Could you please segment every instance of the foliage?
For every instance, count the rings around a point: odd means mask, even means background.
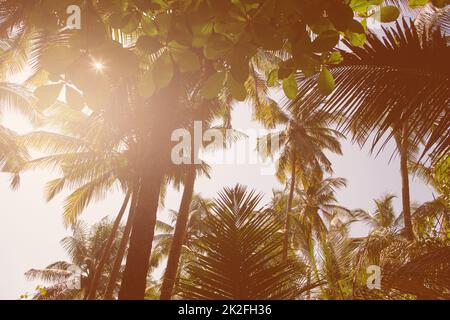
[[[362,47],[353,46],[349,41],[343,41],[351,51],[340,51],[344,58],[344,63],[330,67],[330,71],[336,79],[336,88],[331,95],[324,97],[316,87],[314,77],[307,78],[299,74],[298,79],[302,85],[296,99],[290,104],[306,113],[319,110],[332,113],[342,125],[345,133],[357,127],[354,139],[362,144],[371,137],[370,133],[375,134],[373,145],[382,140],[384,145],[394,134],[388,132],[392,127],[394,132],[400,132],[402,124],[409,123],[409,127],[416,129],[414,143],[419,143],[421,139],[425,141],[425,151],[432,149],[436,151],[435,156],[444,154],[448,147],[446,131],[449,124],[445,109],[449,102],[448,71],[442,67],[445,63],[448,52],[447,40],[437,31],[429,38],[418,35],[418,28],[404,19],[401,24],[397,22],[395,27],[384,30],[382,35],[369,34],[366,44]]]
[[[447,69],[449,16],[447,0],[222,0],[0,0],[0,116],[9,109],[22,113],[35,128],[24,136],[0,125],[0,170],[12,174],[11,187],[18,188],[21,172],[40,167],[61,173],[46,185],[47,201],[66,191],[71,192],[64,202],[64,224],[72,227],[73,235],[62,240],[71,262],[58,261],[42,269],[30,269],[25,275],[51,284],[37,287],[34,299],[80,299],[90,287],[94,275],[100,272],[98,293],[103,295],[109,278],[114,287],[119,277],[111,276],[122,228],[113,239],[111,255],[102,255],[112,227],[106,218],[89,228],[78,218],[91,202],[105,199],[116,188],[133,198],[122,248],[130,247],[123,283],[142,284],[146,292],[129,292],[122,297],[158,298],[160,283],[148,274],[147,266],[157,267],[168,253],[172,241],[184,234],[175,289],[175,298],[210,299],[450,299],[449,152],[449,74]],[[181,127],[192,133],[194,120],[204,122],[207,128],[231,129],[234,102],[245,101],[253,108],[253,118],[276,132],[260,138],[257,149],[264,157],[277,157],[277,176],[285,190],[275,191],[269,207],[259,207],[262,196],[239,185],[224,189],[213,202],[194,196],[186,213],[174,215],[171,225],[156,220],[157,207],[163,207],[166,188],[171,184],[178,189],[189,173],[209,175],[208,165],[174,165],[170,160],[170,133]],[[380,153],[389,139],[395,138],[401,158],[403,185],[403,212],[395,214],[392,193],[376,200],[374,212],[347,209],[337,201],[336,191],[346,185],[345,179],[334,177],[329,153],[342,154],[340,139],[349,132],[360,146],[372,139],[372,151],[381,142]],[[420,177],[438,193],[434,200],[413,207],[409,203],[408,169]],[[366,267],[378,264],[384,272],[380,290],[368,290]],[[81,29],[70,30],[66,26],[68,4],[81,7]],[[81,288],[72,290],[68,282],[75,266],[81,270]],[[353,223],[364,223],[370,228],[366,237],[352,238]],[[175,234],[173,225],[179,216],[190,217],[184,231]],[[371,33],[367,24],[374,18],[383,24],[383,32]],[[274,88],[284,93],[286,103],[278,106]],[[235,130],[221,148],[243,136]],[[122,255],[118,254],[115,265],[121,270]],[[405,238],[408,230],[414,229],[415,238]],[[105,268],[98,268],[102,256],[106,258]],[[194,146],[181,155],[192,157]],[[31,158],[35,149],[44,154]],[[278,139],[279,145],[262,143]],[[414,156],[423,150],[420,160]]]
[[[181,280],[181,294],[182,298],[201,299],[276,299],[293,297],[301,292],[293,289],[297,284],[295,263],[285,263],[280,260],[282,239],[277,233],[282,225],[266,210],[256,209],[261,197],[239,185],[233,188],[226,188],[213,203],[211,209],[207,211],[207,217],[204,221],[206,229],[196,243],[198,250],[193,258],[186,266],[187,278]]]
[[[103,218],[101,221],[89,227],[83,221],[79,221],[72,226],[72,235],[62,239],[61,243],[71,261],[61,261],[55,262],[42,269],[30,269],[24,274],[28,280],[40,280],[51,285],[42,285],[38,287],[42,288],[34,295],[33,299],[42,300],[50,300],[81,299],[84,291],[88,288],[98,262],[101,256],[104,244],[106,243],[112,224],[107,218]],[[106,282],[113,263],[112,258],[107,261],[104,271],[100,277],[100,287],[103,291],[106,287]],[[113,242],[112,249],[113,253],[117,250],[119,237]]]

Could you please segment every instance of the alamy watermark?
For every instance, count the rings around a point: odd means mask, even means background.
[[[69,5],[66,10],[66,13],[69,15],[66,21],[66,27],[69,29],[75,29],[80,30],[81,28],[81,10],[79,6],[77,5]]]
[[[371,290],[376,289],[381,289],[381,279],[382,275],[381,274],[381,270],[380,266],[375,265],[371,265],[367,267],[366,272],[369,275],[366,281],[367,288]]]
[[[78,290],[81,289],[81,285],[82,271],[79,267],[75,265],[71,265],[67,270],[70,274],[66,281],[66,285],[68,289]]]
[[[246,130],[210,128],[203,131],[203,125],[201,121],[194,121],[192,132],[182,127],[172,132],[171,141],[176,143],[171,152],[171,160],[174,165],[193,164],[200,164],[203,162],[216,165],[259,165],[261,170],[261,175],[271,175],[275,174],[275,157],[266,157],[261,154],[269,154],[271,150],[279,150],[279,140],[275,130],[255,129],[244,129]],[[191,148],[195,148],[193,153]]]

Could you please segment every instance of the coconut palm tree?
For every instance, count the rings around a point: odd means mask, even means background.
[[[445,109],[450,99],[448,83],[449,76],[448,69],[442,68],[448,54],[447,40],[438,27],[440,25],[445,28],[448,7],[428,11],[426,15],[419,13],[414,23],[409,23],[404,19],[393,28],[385,29],[381,35],[368,34],[366,44],[361,48],[344,41],[349,50],[341,52],[345,62],[331,66],[329,70],[336,80],[336,87],[330,95],[325,98],[314,82],[315,76],[309,78],[299,75],[298,80],[301,84],[301,88],[296,99],[292,103],[297,109],[310,112],[315,111],[331,112],[337,117],[342,117],[340,123],[345,133],[357,128],[354,139],[364,144],[370,137],[374,137],[372,147],[382,140],[384,145],[392,137],[396,138],[401,160],[402,192],[403,208],[407,237],[413,239],[409,199],[408,171],[407,167],[409,148],[417,146],[424,140],[425,146],[424,151],[433,150],[435,158],[449,150],[446,132],[449,125],[449,118]],[[439,23],[432,25],[433,19]]]
[[[398,227],[400,222],[402,222],[398,219],[402,217],[397,217],[393,205],[393,200],[397,197],[392,194],[387,194],[378,199],[374,200],[375,204],[375,208],[374,212],[370,214],[360,210],[357,215],[358,219],[366,223],[370,226],[371,230],[383,229],[394,229]]]
[[[352,292],[352,270],[354,258],[354,250],[355,244],[349,233],[349,225],[354,222],[354,219],[344,219],[347,221],[342,221],[339,214],[337,214],[329,228],[328,232],[324,235],[322,240],[318,243],[317,247],[318,264],[319,272],[322,283],[318,297],[322,299],[329,299],[333,300],[340,299],[348,299]]]
[[[203,173],[209,176],[206,164],[197,165],[193,162],[199,153],[199,148],[208,147],[226,148],[244,135],[239,132],[231,128],[230,116],[232,99],[230,93],[225,91],[216,99],[207,101],[195,93],[191,99],[191,108],[186,110],[184,118],[190,120],[187,124],[187,128],[190,133],[191,139],[195,133],[194,125],[195,121],[202,123],[202,130],[211,129],[221,133],[223,140],[221,145],[215,141],[211,143],[207,144],[202,141],[198,147],[192,139],[189,148],[190,155],[183,155],[189,158],[188,165],[181,166],[184,187],[176,222],[173,239],[168,257],[167,266],[164,274],[160,299],[166,300],[171,298],[178,270],[182,248],[188,228],[189,215],[191,214],[191,204],[194,192],[194,186],[197,175]],[[212,126],[217,121],[223,122],[220,126]]]
[[[337,241],[339,235],[334,236],[329,232],[332,228],[336,229],[335,223],[338,221],[346,221],[347,224],[353,221],[353,212],[337,203],[335,196],[336,190],[346,185],[345,179],[339,178],[324,178],[320,170],[316,169],[315,172],[305,172],[301,180],[302,184],[302,188],[297,188],[297,207],[293,209],[292,221],[293,229],[289,241],[293,243],[294,249],[299,250],[309,266],[310,267],[308,277],[314,275],[317,282],[321,283],[323,280],[320,274],[320,265],[317,255],[317,249],[322,248],[322,256],[328,258],[328,252],[324,249],[330,246],[329,241]],[[321,285],[321,292],[324,287]]]
[[[449,248],[447,243],[438,238],[433,241],[421,241],[411,242],[389,229],[377,229],[363,239],[353,239],[355,247],[354,251],[353,276],[353,294],[354,298],[371,299],[411,299],[411,295],[419,299],[448,299],[448,289],[450,285],[448,274]],[[380,267],[382,271],[381,288],[377,290],[367,290],[366,284],[366,266],[375,265]]]
[[[441,299],[445,297],[444,293],[449,285],[445,268],[448,251],[448,237],[447,232],[448,208],[440,197],[434,200],[412,208],[412,223],[417,237],[415,242],[410,242],[405,239],[401,224],[403,219],[402,214],[396,216],[392,205],[393,195],[389,194],[375,201],[376,209],[371,215],[359,209],[355,216],[359,220],[367,223],[372,227],[368,237],[352,239],[354,264],[353,269],[353,296],[365,299],[403,299],[409,295],[414,295],[419,299]],[[365,283],[366,279],[365,268],[370,265],[380,266],[383,273],[381,290],[376,290],[372,292],[367,292]],[[415,164],[411,167],[418,170],[423,167]]]
[[[113,225],[108,218],[104,218],[100,221],[89,228],[82,220],[72,225],[72,235],[61,240],[62,245],[70,258],[70,262],[64,261],[59,261],[51,264],[43,269],[31,269],[24,274],[30,280],[40,280],[53,283],[49,286],[43,286],[44,290],[37,293],[34,298],[39,300],[46,299],[82,299],[84,293],[89,287],[94,275],[97,263],[101,258],[103,249],[109,237]],[[104,269],[101,276],[100,284],[101,290],[105,290],[106,281],[111,268],[112,260],[110,257],[105,264],[109,267]],[[117,240],[112,244],[113,252],[117,249],[118,242]],[[80,274],[73,274],[76,270]],[[81,277],[78,279],[74,279],[74,277]],[[74,285],[70,283],[75,280]]]
[[[429,166],[418,163],[414,163],[410,164],[411,171],[429,185],[432,186],[437,193],[433,200],[423,203],[414,210],[413,215],[413,225],[416,233],[420,239],[433,239],[437,237],[446,240],[448,237],[448,232],[450,229],[450,203],[448,194],[449,156],[440,159]]]
[[[297,113],[292,110],[285,111],[280,108],[274,110],[279,123],[287,125],[285,130],[274,134],[269,134],[262,139],[262,141],[276,141],[276,144],[264,144],[259,143],[258,147],[263,156],[270,156],[280,153],[279,159],[277,165],[277,177],[282,182],[286,182],[286,173],[290,173],[289,193],[288,202],[286,207],[285,226],[284,257],[286,260],[289,246],[290,222],[289,216],[292,209],[292,204],[297,183],[296,180],[305,172],[314,168],[322,168],[328,172],[332,172],[331,163],[323,151],[327,150],[338,154],[342,154],[340,143],[337,139],[343,137],[339,132],[328,127],[330,116],[326,114],[315,114]]]
[[[189,219],[181,246],[179,256],[179,260],[178,264],[172,285],[170,298],[174,295],[176,295],[180,274],[184,268],[187,259],[192,252],[193,243],[199,238],[204,229],[202,221],[205,217],[205,208],[211,207],[210,200],[201,198],[199,195],[194,195],[191,202],[188,215]],[[168,224],[158,221],[157,228],[161,233],[155,235],[155,240],[156,244],[152,253],[151,264],[152,267],[157,267],[163,258],[169,256],[172,248],[172,243],[175,236],[175,228],[171,225],[179,223],[179,213],[175,211],[171,211],[172,219],[172,224]],[[167,272],[165,271],[161,292],[164,286],[165,277],[167,277]],[[168,299],[161,293],[159,299]]]
[[[294,263],[282,261],[282,238],[278,233],[281,229],[282,225],[275,215],[266,210],[257,209],[262,196],[252,191],[247,191],[245,187],[237,185],[233,188],[225,188],[213,202],[212,207],[207,209],[207,216],[203,222],[207,227],[195,243],[196,247],[194,258],[188,262],[185,269],[186,275],[180,282],[181,297],[193,299],[277,299],[298,296],[304,291],[299,281]]]
[[[126,195],[114,223],[113,228],[98,265],[90,289],[85,291],[86,297],[93,300],[104,264],[111,255],[111,246],[115,238],[118,227],[133,194],[133,141],[127,137],[121,136],[108,125],[108,121],[98,115],[89,115],[62,103],[58,102],[46,111],[44,123],[59,129],[60,133],[38,131],[22,136],[21,140],[24,145],[35,148],[50,154],[24,163],[22,170],[40,167],[62,169],[62,177],[53,180],[48,183],[46,193],[49,201],[62,191],[69,190],[73,191],[66,199],[63,214],[65,225],[74,224],[77,218],[92,201],[103,199],[109,191],[118,186],[123,189]]]
[[[12,173],[11,186],[14,189],[18,187],[20,183],[20,176],[18,170],[30,157],[26,148],[20,143],[18,134],[11,128],[7,128],[1,125],[0,126],[0,171],[5,172]],[[35,99],[30,91],[25,88],[24,86],[8,82],[0,82],[0,120],[5,111],[9,110],[18,112],[33,124],[37,124],[40,120],[40,113],[32,106]]]
[[[131,203],[129,212],[119,245],[114,261],[112,269],[105,292],[104,297],[105,300],[112,300],[113,298],[114,291],[118,285],[117,280],[120,276],[123,259],[125,255],[128,245],[135,213],[136,204],[137,200],[136,196],[134,196]],[[136,191],[134,194],[136,195]]]

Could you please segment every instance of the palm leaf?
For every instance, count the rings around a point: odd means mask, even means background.
[[[282,227],[279,220],[267,211],[258,211],[257,207],[262,195],[256,195],[253,191],[247,192],[245,188],[239,185],[234,188],[226,188],[213,203],[212,208],[207,210],[207,217],[204,221],[207,230],[195,244],[198,250],[193,259],[188,262],[185,269],[187,275],[181,282],[181,297],[195,299],[272,299],[292,297],[299,293],[295,289],[295,272],[294,264],[281,262],[281,247],[282,239],[277,233]]]
[[[306,78],[300,75],[297,77],[300,84],[298,97],[289,103],[289,107],[303,111],[317,111],[333,113],[346,133],[353,128],[364,128],[355,134],[354,140],[366,142],[371,132],[375,134],[373,147],[382,139],[384,144],[407,122],[411,128],[415,128],[416,141],[426,140],[425,151],[435,150],[435,156],[444,154],[450,148],[448,129],[450,125],[450,117],[447,111],[450,100],[449,80],[450,74],[446,61],[449,53],[445,38],[436,32],[431,39],[420,37],[414,24],[403,21],[401,26],[398,22],[395,28],[383,29],[383,36],[369,34],[367,42],[363,47],[355,47],[345,41],[351,52],[343,51],[344,63],[336,66],[331,66],[330,70],[336,81],[336,88],[328,97],[324,97],[319,91],[316,84],[317,76]],[[386,133],[393,128],[393,133]]]

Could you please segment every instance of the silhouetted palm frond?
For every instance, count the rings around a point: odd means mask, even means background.
[[[199,250],[194,259],[188,262],[185,268],[187,275],[181,282],[181,297],[195,299],[277,299],[293,297],[299,294],[300,290],[295,290],[296,271],[293,263],[281,263],[281,251],[282,237],[278,233],[282,228],[280,221],[267,211],[258,211],[257,207],[262,195],[256,195],[254,191],[247,192],[245,188],[239,185],[231,189],[227,187],[214,202],[204,222],[208,229],[197,243]]]
[[[415,295],[419,299],[450,299],[450,247],[447,246],[423,251],[429,251],[413,258],[396,270],[388,272],[384,277],[383,286],[406,293]]]
[[[300,86],[298,97],[289,104],[290,108],[313,111],[331,112],[348,133],[352,128],[364,128],[355,133],[354,140],[366,142],[371,133],[375,133],[374,146],[383,138],[383,146],[400,129],[403,124],[408,123],[411,128],[415,128],[416,139],[426,140],[425,151],[435,150],[435,156],[444,154],[449,148],[450,144],[448,130],[450,123],[448,108],[450,101],[450,90],[449,86],[450,72],[447,61],[450,52],[445,37],[438,33],[429,38],[419,36],[417,28],[410,22],[403,21],[401,26],[398,22],[395,28],[383,29],[383,36],[369,34],[367,42],[363,47],[355,47],[345,41],[351,52],[342,51],[345,60],[341,65],[331,66],[330,70],[336,81],[336,88],[328,97],[324,97],[317,88],[317,76],[307,78],[298,74]],[[395,132],[389,133],[390,128]]]

